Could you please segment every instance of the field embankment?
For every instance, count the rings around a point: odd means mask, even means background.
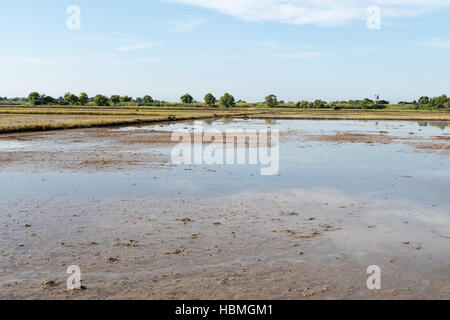
[[[450,112],[446,111],[379,110],[333,110],[286,108],[245,108],[239,107],[228,109],[219,108],[177,107],[109,106],[105,107],[91,106],[87,107],[81,106],[48,106],[42,107],[20,106],[0,106],[0,134],[20,132],[26,132],[56,130],[111,126],[148,124],[167,121],[190,120],[229,117],[245,117],[263,119],[298,119],[321,120],[405,120],[428,121],[450,121]]]
[[[190,108],[165,108],[143,107],[136,108],[92,107],[60,107],[60,106],[40,108],[30,107],[15,107],[15,108],[0,106],[0,134],[23,132],[58,130],[127,125],[141,125],[169,121],[174,121],[217,118],[226,117],[236,117],[245,116],[249,114],[255,114],[255,112],[250,110],[241,110],[237,109],[229,110]]]
[[[426,121],[450,121],[450,112],[444,111],[427,111],[391,110],[339,110],[303,109],[288,109],[280,110],[276,109],[270,110],[270,109],[263,113],[252,115],[251,118],[274,119],[288,119],[323,120],[393,120]]]

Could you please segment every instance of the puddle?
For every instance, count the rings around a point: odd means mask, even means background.
[[[0,140],[0,151],[12,151],[28,147],[31,145],[24,143],[12,140]]]
[[[447,196],[450,189],[449,170],[449,156],[436,153],[418,152],[413,146],[406,144],[402,140],[384,144],[372,143],[340,143],[310,140],[308,135],[330,135],[347,132],[380,135],[408,138],[414,133],[414,139],[425,139],[450,134],[450,123],[435,123],[413,122],[280,120],[275,121],[255,120],[238,120],[234,121],[217,121],[204,123],[204,129],[213,128],[225,131],[231,128],[256,129],[269,128],[281,130],[281,135],[279,176],[260,176],[260,165],[183,165],[159,164],[164,170],[113,170],[89,174],[63,170],[39,170],[43,173],[36,175],[27,171],[26,162],[21,163],[25,166],[1,172],[0,192],[13,196],[18,192],[35,194],[68,188],[68,192],[79,194],[118,195],[123,194],[172,196],[180,192],[185,195],[200,196],[214,196],[218,194],[228,194],[250,190],[266,192],[272,190],[299,188],[308,190],[320,188],[332,188],[349,195],[379,193],[390,197],[397,196],[419,198],[430,202],[437,201],[449,204]],[[105,129],[100,138],[88,136],[87,131],[74,131],[73,136],[77,138],[84,136],[85,141],[71,140],[67,143],[60,137],[52,143],[52,134],[38,140],[25,143],[10,141],[3,142],[5,150],[24,148],[29,152],[36,151],[61,153],[74,151],[82,157],[83,151],[91,153],[101,150],[107,155],[115,154],[127,161],[127,153],[133,161],[133,155],[157,153],[170,159],[172,146],[156,145],[132,147],[125,143],[121,145],[108,140],[108,131],[121,135],[116,129]],[[181,129],[193,130],[193,122],[118,129],[133,137],[134,132],[149,131],[154,130],[170,132]],[[41,183],[41,175],[47,178],[45,185]],[[63,135],[71,137],[68,131]],[[135,185],[131,190],[130,185]]]
[[[295,131],[306,132],[310,134],[344,132],[378,133],[385,130],[388,134],[400,137],[406,137],[414,133],[422,137],[429,137],[450,134],[450,124],[447,122],[426,122],[406,121],[402,122],[396,121],[365,121],[359,120],[355,121],[339,120],[265,120],[253,119],[251,120],[234,120],[202,121],[205,129],[216,128],[221,130],[232,129],[263,129],[270,128],[277,129],[281,132]],[[191,121],[183,123],[174,123],[166,125],[156,124],[158,125],[125,127],[116,130],[125,132],[134,131],[154,131],[171,132],[175,130],[187,130],[191,133],[194,129],[194,122]]]

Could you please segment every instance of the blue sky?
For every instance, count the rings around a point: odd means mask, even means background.
[[[128,1],[106,0],[5,0],[0,2],[0,96],[26,96],[31,90],[59,97],[68,91],[76,93],[87,92],[90,96],[100,93],[108,95],[117,94],[139,97],[149,94],[155,99],[178,101],[181,95],[189,91],[198,101],[209,91],[218,96],[230,91],[237,99],[249,101],[262,101],[267,94],[273,93],[285,101],[311,100],[320,98],[328,101],[372,97],[377,93],[391,101],[418,99],[422,95],[436,96],[445,93],[450,95],[450,0],[333,0],[132,0]],[[370,30],[366,25],[367,9],[371,5],[378,5],[382,11],[381,29]],[[81,30],[69,30],[65,24],[69,16],[66,11],[69,5],[77,5],[81,10]]]

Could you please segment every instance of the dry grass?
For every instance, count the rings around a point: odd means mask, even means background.
[[[106,117],[98,116],[89,118],[89,117],[70,120],[58,120],[53,117],[48,119],[42,118],[35,121],[29,118],[25,119],[17,118],[14,120],[10,119],[6,122],[1,123],[1,114],[0,117],[0,134],[22,132],[45,131],[71,129],[97,127],[119,126],[126,125],[137,125],[171,121],[190,120],[214,118],[224,116],[241,116],[241,113],[213,114],[200,114],[182,113],[184,114],[170,115],[157,115],[131,118],[117,117]]]

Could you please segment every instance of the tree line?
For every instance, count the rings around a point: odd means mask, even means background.
[[[292,102],[286,103],[273,94],[268,95],[263,102],[257,103],[247,103],[241,100],[237,101],[231,94],[226,93],[218,99],[211,93],[207,93],[204,97],[203,102],[196,101],[191,94],[187,93],[180,97],[180,102],[187,105],[204,105],[210,107],[221,107],[229,108],[238,105],[243,107],[248,106],[256,107],[283,108],[283,107],[290,108],[294,107],[308,109],[312,108],[317,109],[383,109],[390,105],[390,102],[385,100],[372,100],[367,98],[362,100],[339,101],[327,102],[319,99],[312,101],[303,100],[296,103]],[[74,105],[119,106],[123,105],[150,106],[168,106],[172,104],[165,101],[154,100],[150,95],[133,99],[133,97],[117,95],[107,96],[99,94],[93,97],[88,97],[87,93],[81,93],[78,96],[69,92],[62,97],[56,98],[43,94],[33,92],[28,95],[28,98],[16,98],[13,100],[22,103],[28,103],[34,106],[43,105]],[[435,110],[450,109],[450,99],[446,94],[432,98],[425,96],[411,102],[403,101],[397,103],[409,109],[422,110]],[[0,102],[9,100],[5,97],[0,97]]]
[[[90,99],[86,93],[82,93],[78,96],[72,93],[67,93],[62,97],[56,99],[50,96],[44,94],[40,94],[36,92],[33,92],[28,95],[27,102],[32,105],[36,106],[39,105],[79,105],[83,106],[92,103],[97,106],[109,106],[128,105],[132,103],[138,105],[163,105],[168,103],[164,101],[153,100],[151,96],[147,95],[142,98],[138,98],[134,99],[128,96],[113,95],[109,97],[99,94],[91,98]],[[236,106],[235,98],[231,94],[226,93],[218,100],[210,92],[204,96],[204,104],[210,107],[212,107],[220,105],[227,108]],[[180,101],[185,104],[199,103],[188,93],[181,96]]]
[[[440,96],[432,98],[426,96],[422,96],[419,100],[411,102],[407,102],[403,101],[399,102],[399,104],[404,105],[411,105],[414,109],[419,110],[439,110],[443,109],[450,108],[450,98],[445,95],[446,94]]]

